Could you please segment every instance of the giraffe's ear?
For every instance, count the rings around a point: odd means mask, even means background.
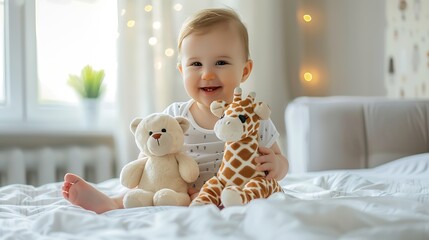
[[[254,109],[254,111],[262,120],[266,120],[269,119],[271,112],[271,111],[268,105],[264,103],[260,102],[258,103],[256,103],[256,105]]]
[[[227,103],[224,101],[213,101],[210,106],[211,112],[216,116],[220,118],[223,114],[225,109],[226,109]]]

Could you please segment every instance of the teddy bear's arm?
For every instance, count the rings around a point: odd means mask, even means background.
[[[128,188],[135,188],[138,184],[140,182],[147,159],[148,158],[142,158],[144,159],[139,159],[131,162],[124,166],[120,174],[120,183],[124,186]]]
[[[191,183],[196,181],[198,177],[199,173],[199,169],[198,165],[195,160],[185,154],[181,153],[175,156],[177,161],[179,165],[179,172],[181,176],[187,183]]]

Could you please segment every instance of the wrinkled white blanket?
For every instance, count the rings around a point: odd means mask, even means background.
[[[429,155],[423,154],[391,162],[375,169],[365,170],[321,172],[301,175],[290,174],[281,182],[285,190],[285,194],[277,194],[268,199],[253,201],[244,207],[233,207],[221,210],[213,206],[207,206],[190,208],[182,207],[150,207],[115,210],[98,215],[94,213],[69,204],[61,195],[61,183],[53,183],[36,188],[25,185],[11,185],[0,188],[0,239],[7,239],[197,239],[377,239],[429,239]],[[122,189],[116,178],[96,185],[96,187],[110,195],[118,194]]]

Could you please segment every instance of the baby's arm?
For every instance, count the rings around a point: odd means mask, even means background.
[[[260,156],[256,158],[256,162],[260,165],[256,167],[258,171],[268,171],[267,179],[273,179],[280,180],[284,178],[288,172],[289,166],[288,160],[283,155],[277,143],[274,143],[270,149],[265,147],[259,146],[259,150]]]
[[[200,189],[197,189],[192,187],[188,189],[188,193],[191,199],[191,201],[197,197],[199,193]]]

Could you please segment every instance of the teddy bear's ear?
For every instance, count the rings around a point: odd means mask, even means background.
[[[130,129],[133,134],[135,134],[136,130],[138,126],[142,120],[142,118],[136,117],[138,118],[134,118],[131,123],[130,125]]]
[[[254,109],[254,111],[262,120],[266,120],[269,119],[271,112],[271,111],[268,105],[264,103],[260,102],[258,103],[256,103],[256,105]]]
[[[179,124],[182,129],[184,133],[188,130],[190,125],[189,121],[186,118],[178,116],[176,117],[175,118]]]
[[[223,114],[228,104],[224,101],[213,101],[210,106],[211,112],[216,116],[220,118]]]

